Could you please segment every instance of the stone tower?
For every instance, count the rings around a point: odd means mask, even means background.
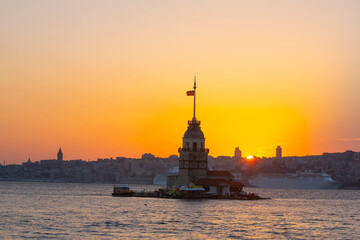
[[[63,154],[61,148],[59,148],[59,152],[57,154],[57,161],[62,162],[63,160]]]
[[[178,184],[179,186],[188,184],[195,180],[202,178],[206,178],[207,176],[208,154],[209,150],[205,148],[205,140],[204,135],[200,127],[200,121],[193,119],[192,121],[188,121],[188,128],[184,135],[183,140],[183,147],[179,149],[179,169]]]
[[[195,115],[195,102],[196,80],[194,82],[194,90],[186,92],[188,96],[194,96],[194,115],[192,120],[188,122],[188,127],[183,137],[183,143],[181,148],[179,148],[179,174],[176,176],[172,176],[167,179],[167,187],[177,187],[189,184],[195,180],[208,177],[207,176],[208,156],[209,150],[205,148],[205,140],[204,135],[200,127],[200,121],[197,121]]]

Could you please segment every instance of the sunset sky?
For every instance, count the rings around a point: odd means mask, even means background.
[[[273,157],[277,145],[281,145],[285,156],[299,156],[351,150],[360,152],[360,1],[273,1],[219,1],[155,1],[28,1],[0,0],[0,163],[22,163],[30,157],[32,161],[55,158],[60,146],[63,150],[65,160],[76,159],[91,160],[115,156],[139,157],[146,152],[161,157],[177,154],[189,121],[192,117],[192,97],[186,97],[186,91],[192,89],[194,75],[197,75],[197,116],[206,138],[206,145],[212,156],[224,155],[233,156],[235,147],[239,147],[245,156],[252,155]]]

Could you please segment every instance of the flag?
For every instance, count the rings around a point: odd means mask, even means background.
[[[193,90],[189,91],[187,91],[187,96],[194,96],[195,91]]]

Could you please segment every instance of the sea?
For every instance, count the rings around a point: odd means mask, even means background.
[[[244,188],[246,192],[253,192],[271,199],[251,201],[203,199],[197,200],[144,198],[130,197],[112,197],[111,193],[113,189],[113,184],[103,184],[28,182],[11,182],[1,181],[0,186],[0,239],[360,239],[360,190],[320,190],[308,189],[304,190],[278,189]],[[132,189],[150,191],[159,187],[152,185],[129,185]]]

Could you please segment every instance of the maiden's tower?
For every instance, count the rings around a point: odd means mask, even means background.
[[[188,120],[188,127],[183,137],[183,143],[181,148],[179,148],[179,174],[175,176],[169,176],[167,180],[167,187],[176,187],[180,186],[187,185],[199,179],[207,177],[208,154],[209,150],[205,148],[205,140],[204,135],[200,127],[200,121],[197,121],[195,114],[196,88],[196,78],[194,81],[194,90],[186,92],[188,96],[194,96],[194,105],[193,116],[192,120]]]
[[[234,181],[234,176],[230,173],[226,171],[208,171],[208,157],[209,149],[205,148],[205,138],[200,126],[200,122],[196,118],[195,112],[196,102],[196,78],[194,81],[194,86],[193,90],[187,92],[187,96],[194,96],[194,103],[193,116],[192,120],[188,121],[188,126],[182,140],[182,146],[179,150],[179,175],[172,175],[167,177],[167,188],[180,188],[181,186],[194,184],[203,186],[206,190],[208,192],[219,195],[229,195],[232,193],[240,192],[242,190],[243,184],[239,182]]]

